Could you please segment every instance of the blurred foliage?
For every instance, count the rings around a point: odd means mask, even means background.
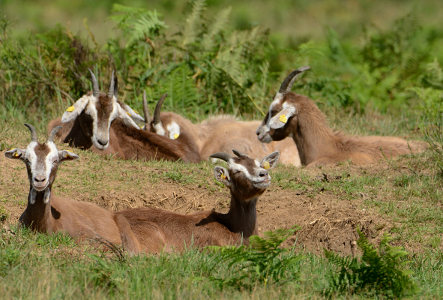
[[[354,29],[354,37],[360,30],[360,43],[335,28],[328,26],[323,39],[302,38],[295,42],[282,42],[278,35],[253,24],[241,26],[232,21],[233,10],[229,7],[214,11],[218,4],[213,1],[196,0],[188,3],[182,8],[185,13],[172,27],[158,11],[114,4],[108,18],[115,26],[114,35],[101,43],[85,20],[86,36],[59,25],[41,33],[24,35],[20,38],[11,35],[10,19],[1,17],[0,68],[0,103],[8,109],[1,112],[0,118],[28,119],[42,123],[60,114],[64,107],[90,89],[87,69],[92,68],[98,75],[102,86],[107,86],[111,69],[116,69],[119,77],[120,99],[141,110],[140,94],[146,89],[151,106],[164,91],[169,94],[164,109],[173,110],[195,120],[202,120],[208,114],[231,113],[251,118],[261,118],[278,86],[290,70],[301,65],[310,65],[313,69],[295,84],[294,91],[310,96],[324,109],[331,107],[355,114],[363,113],[368,109],[398,115],[411,115],[413,120],[424,114],[429,115],[427,124],[434,124],[441,116],[441,101],[434,101],[432,110],[422,105],[423,92],[440,96],[443,86],[439,67],[443,58],[442,29],[431,26],[423,27],[413,13],[399,19],[390,27],[381,29],[367,22],[359,24],[363,30]],[[296,2],[303,9],[308,9],[302,0]]]

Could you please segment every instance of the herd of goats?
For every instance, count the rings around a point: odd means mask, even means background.
[[[269,170],[279,162],[295,166],[316,166],[348,160],[355,164],[368,164],[386,157],[423,151],[427,144],[417,141],[411,142],[395,137],[363,136],[347,136],[328,127],[325,116],[311,99],[290,91],[295,79],[310,67],[302,67],[290,73],[280,86],[263,121],[239,121],[231,116],[212,117],[198,124],[194,124],[180,115],[170,112],[160,112],[166,94],[157,103],[152,120],[147,109],[146,96],[143,97],[144,117],[117,99],[118,91],[117,78],[112,75],[108,94],[101,93],[95,75],[91,72],[93,90],[82,97],[66,110],[61,118],[51,121],[48,126],[49,137],[45,143],[39,143],[35,127],[25,124],[31,133],[31,141],[25,149],[15,148],[4,153],[7,158],[20,159],[26,164],[30,186],[27,206],[19,220],[21,225],[45,233],[64,232],[77,240],[98,240],[121,246],[131,254],[182,250],[187,246],[229,245],[247,243],[250,236],[257,233],[256,216],[256,205],[258,198],[270,184]],[[228,168],[215,166],[215,178],[229,188],[232,196],[228,213],[219,213],[214,210],[185,215],[159,209],[142,207],[112,212],[89,202],[82,202],[53,196],[52,189],[58,167],[62,161],[78,159],[78,155],[66,150],[58,150],[54,141],[64,142],[72,146],[114,156],[123,159],[184,161],[193,163],[209,159],[219,159],[227,162]]]

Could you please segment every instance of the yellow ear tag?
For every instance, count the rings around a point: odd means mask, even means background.
[[[173,136],[174,139],[177,139],[179,136],[178,132],[177,134],[176,132]]]
[[[74,111],[75,107],[73,106],[71,106],[66,109],[67,112],[71,112]]]
[[[13,155],[15,157],[19,157],[19,155],[16,151]]]
[[[222,173],[220,177],[221,177],[221,179],[225,180],[227,177]]]
[[[270,163],[267,161],[266,160],[263,164],[263,168],[267,170],[270,169]]]
[[[287,122],[287,118],[285,114],[282,114],[279,118],[280,122],[285,123]]]
[[[128,111],[127,114],[130,118],[131,116],[131,115]]]

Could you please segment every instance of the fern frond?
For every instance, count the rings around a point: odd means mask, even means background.
[[[183,32],[183,36],[182,45],[185,46],[194,42],[196,38],[201,32],[202,16],[206,6],[205,0],[195,0],[192,5],[192,10],[190,14],[186,20],[185,26]]]
[[[217,35],[221,34],[225,29],[225,27],[229,20],[229,18],[231,11],[231,7],[227,7],[219,12],[215,17],[213,22],[209,27],[207,33],[203,35],[203,37],[201,43],[204,50],[209,51],[216,45],[215,39]]]

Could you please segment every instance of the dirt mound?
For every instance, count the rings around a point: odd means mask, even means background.
[[[302,228],[286,242],[286,246],[292,246],[295,242],[297,246],[310,252],[322,253],[324,248],[347,254],[353,253],[353,243],[357,238],[356,229],[360,228],[371,240],[377,240],[389,225],[379,214],[365,209],[361,199],[343,200],[338,195],[328,191],[316,191],[309,193],[299,192],[293,189],[283,189],[272,184],[269,189],[260,197],[257,208],[259,233],[280,228],[289,228],[296,224]],[[123,170],[130,169],[129,175],[116,178],[106,175],[106,182],[96,178],[97,184],[91,185],[93,189],[75,192],[82,183],[81,179],[87,171],[88,161],[70,165],[66,164],[64,170],[60,172],[54,189],[55,195],[82,201],[89,201],[115,211],[128,208],[143,207],[155,207],[185,214],[189,214],[197,211],[215,209],[221,212],[227,212],[230,198],[228,189],[216,186],[211,178],[207,178],[207,184],[179,184],[171,180],[161,180],[153,181],[145,174],[153,174],[157,170],[148,164],[125,165]],[[0,164],[2,172],[0,192],[4,209],[9,213],[5,223],[16,224],[26,205],[27,190],[27,180],[23,166],[2,158]],[[101,172],[110,174],[117,167],[111,163],[104,164]],[[303,170],[314,178],[319,170],[311,171]],[[133,182],[140,182],[134,186]],[[13,178],[19,178],[18,182]]]
[[[296,246],[310,252],[322,253],[324,248],[346,254],[353,254],[358,228],[364,232],[370,239],[378,239],[383,228],[388,227],[385,221],[375,214],[358,208],[358,204],[347,201],[337,201],[337,199],[326,194],[321,194],[313,198],[297,194],[293,191],[274,189],[270,188],[259,200],[258,207],[258,223],[259,233],[280,228],[289,228],[295,224],[302,228],[286,242],[285,246]],[[185,187],[178,187],[171,183],[161,183],[138,194],[129,195],[128,193],[110,191],[92,200],[101,206],[115,210],[119,210],[131,207],[154,207],[186,214],[198,211],[211,209],[215,207],[217,211],[226,212],[228,208],[229,196],[228,192],[209,192],[203,189],[193,189]]]

